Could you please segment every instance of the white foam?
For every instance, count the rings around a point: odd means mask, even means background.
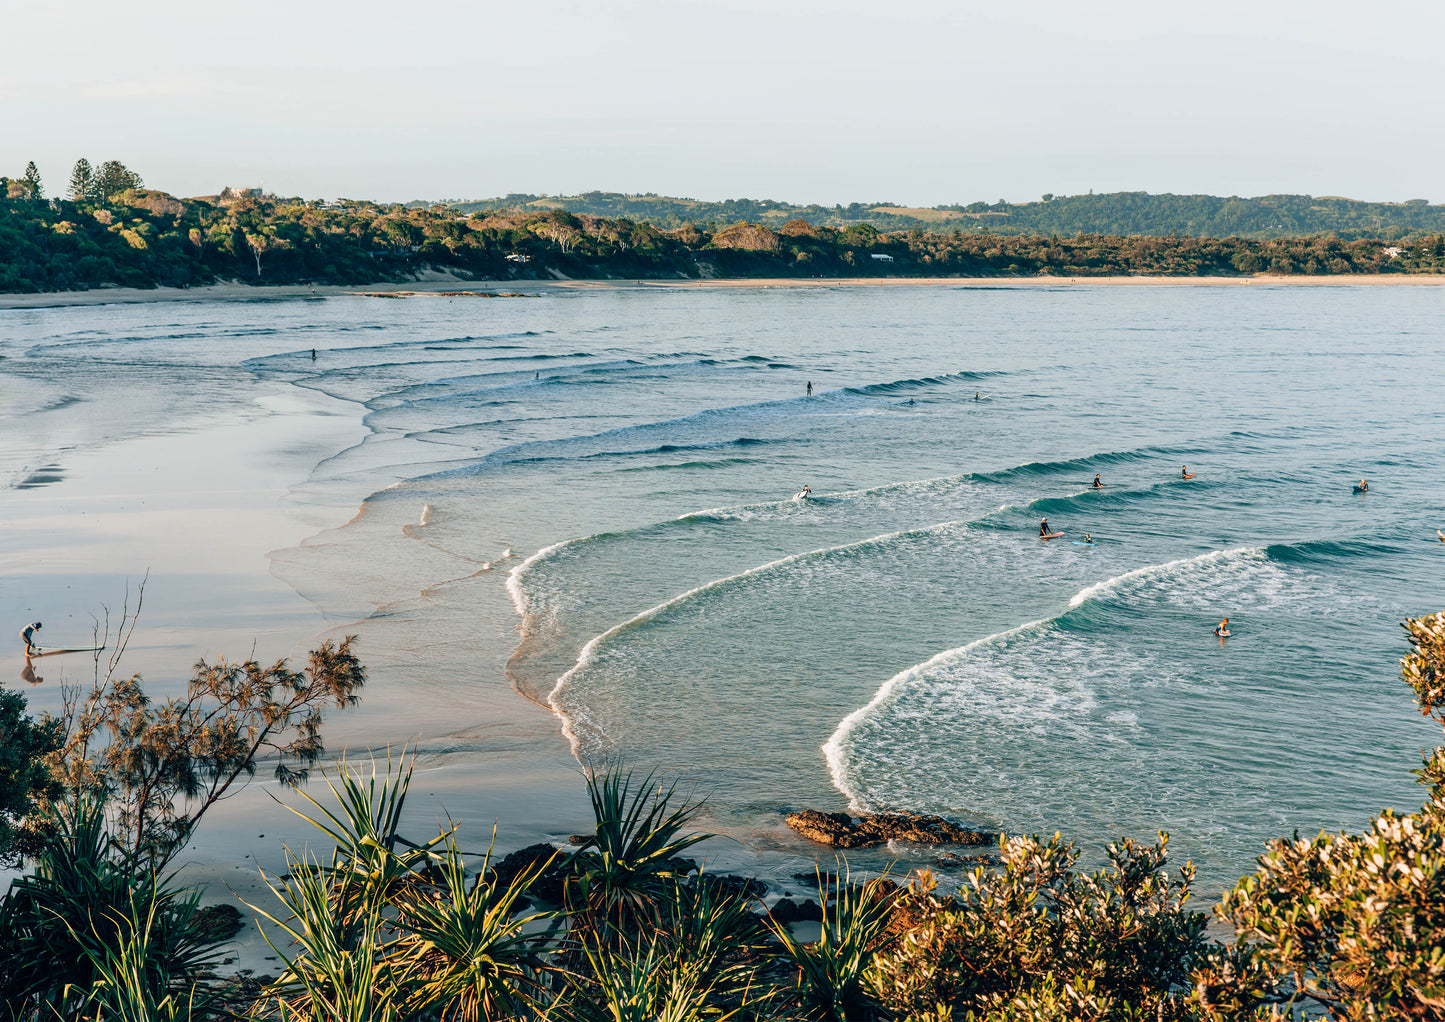
[[[1147,577],[1154,577],[1180,568],[1252,554],[1264,554],[1263,547],[1240,547],[1223,550],[1212,551],[1189,558],[1183,558],[1161,564],[1142,567],[1105,580],[1082,589],[1070,600],[1068,606],[1074,608],[1101,595],[1115,591],[1128,582]]]
[[[560,704],[560,697],[571,680],[594,661],[600,646],[617,635],[653,620],[663,613],[700,595],[805,559],[890,541],[899,537],[937,531],[951,527],[967,526],[967,522],[946,522],[920,529],[900,530],[849,543],[792,554],[723,578],[714,580],[675,596],[630,618],[595,636],[584,645],[574,665],[559,678],[548,695],[548,703],[562,722],[562,729],[569,742],[574,756],[578,755],[580,744],[573,720]],[[509,590],[521,569],[527,567],[525,563],[514,570],[508,582]],[[548,551],[541,551],[527,562],[533,561]],[[520,599],[514,590],[514,604]]]
[[[429,504],[424,503],[418,524],[419,526],[424,527],[430,525],[433,519],[434,511],[433,507]]]
[[[849,736],[860,724],[889,703],[904,685],[964,659],[981,647],[997,643],[1029,630],[1048,627],[1057,620],[1056,616],[1029,622],[936,654],[928,660],[899,672],[883,683],[869,702],[846,716],[821,748],[835,788],[846,797],[854,811],[864,811],[860,795],[849,782],[846,743]],[[1112,592],[1132,581],[1176,572],[1182,568],[1256,554],[1263,556],[1263,548],[1243,547],[1224,550],[1210,551],[1200,555],[1136,569],[1083,588],[1068,601],[1067,608],[1074,608],[1100,595]]]
[[[577,537],[552,544],[539,550],[516,566],[509,572],[506,587],[517,613],[524,618],[528,615],[528,601],[521,583],[522,577],[534,564],[565,548],[584,542],[595,537]],[[511,557],[511,551],[509,547],[502,557]]]
[[[963,658],[977,648],[1006,639],[1029,630],[1047,626],[1054,619],[1039,619],[978,639],[959,647],[940,652],[928,660],[899,672],[884,682],[869,702],[846,716],[821,748],[834,785],[849,801],[850,807],[859,812],[863,809],[858,795],[847,782],[844,743],[851,732],[875,711],[888,703],[903,684]]]

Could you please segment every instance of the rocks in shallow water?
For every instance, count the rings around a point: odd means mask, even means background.
[[[996,834],[966,829],[938,816],[905,813],[887,814],[865,814],[856,819],[844,813],[824,813],[814,810],[803,810],[786,814],[786,821],[792,829],[814,841],[840,848],[868,847],[892,840],[898,840],[921,844],[946,844],[979,845],[992,844],[996,839]]]
[[[822,921],[823,915],[822,910],[818,903],[812,899],[797,901],[787,898],[781,898],[772,908],[769,913],[775,922],[785,925],[802,921]]]
[[[693,883],[703,886],[717,896],[728,896],[749,899],[761,898],[767,891],[767,885],[758,879],[729,874],[704,874],[692,878]]]

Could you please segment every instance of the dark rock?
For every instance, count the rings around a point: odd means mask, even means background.
[[[595,835],[571,835],[568,839],[569,844],[576,845],[583,845],[590,844],[594,839]]]
[[[800,902],[787,898],[782,898],[770,909],[770,915],[775,922],[785,925],[802,921],[814,921],[821,922],[823,917],[822,909],[817,902],[811,899],[807,899]]]
[[[510,884],[523,872],[539,873],[528,888],[528,893],[553,904],[560,904],[563,896],[563,876],[560,866],[567,857],[554,846],[546,842],[534,844],[509,854],[490,869],[495,882],[504,886]]]
[[[830,846],[848,848],[877,843],[859,835],[852,817],[841,813],[824,813],[814,810],[807,809],[787,814],[786,821],[790,827],[807,838]]]
[[[840,848],[870,847],[892,840],[900,840],[920,844],[945,844],[982,845],[995,843],[996,834],[967,829],[938,816],[906,813],[884,814],[865,814],[856,819],[844,813],[822,813],[812,809],[786,814],[786,821],[792,829],[814,841]]]
[[[715,894],[721,894],[750,899],[760,898],[767,893],[767,886],[762,881],[744,876],[727,874],[701,874],[695,878],[693,882],[703,885]]]
[[[244,926],[243,914],[233,905],[223,903],[198,909],[194,918],[199,929],[205,940],[217,943],[229,941],[236,937]]]

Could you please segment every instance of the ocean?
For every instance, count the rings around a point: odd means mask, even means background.
[[[582,762],[653,770],[706,799],[704,823],[751,848],[812,853],[781,824],[785,808],[930,811],[1006,833],[1063,833],[1097,862],[1108,841],[1169,831],[1173,855],[1198,863],[1202,893],[1224,890],[1276,836],[1364,826],[1382,808],[1414,809],[1424,796],[1410,775],[1422,748],[1439,740],[1398,678],[1402,617],[1445,609],[1444,392],[1439,384],[1445,290],[1377,287],[1028,287],[575,289],[516,299],[362,298],[58,309],[0,313],[0,375],[31,382],[2,406],[8,508],[22,508],[74,445],[102,445],[216,409],[243,378],[326,396],[364,414],[365,439],[309,454],[284,499],[294,507],[363,498],[358,511],[269,556],[270,570],[308,600],[331,630],[358,631],[386,668],[373,676],[407,711],[371,737],[404,740],[417,733],[462,755],[482,718],[480,694],[506,689],[555,713],[555,735]],[[922,862],[927,852],[896,847],[871,854]],[[125,399],[134,415],[100,414]],[[1042,518],[1062,537],[1039,539]]]

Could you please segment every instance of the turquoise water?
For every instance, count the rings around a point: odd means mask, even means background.
[[[825,288],[748,291],[594,291],[506,301],[339,300],[126,311],[106,326],[97,310],[58,310],[36,327],[33,350],[80,345],[125,364],[218,362],[366,405],[369,438],[318,465],[308,486],[350,484],[372,493],[361,516],[335,536],[277,556],[278,572],[332,613],[400,617],[416,649],[504,638],[507,684],[551,709],[577,757],[659,768],[708,795],[712,825],[762,847],[788,847],[780,807],[931,810],[1009,832],[1062,832],[1089,847],[1166,828],[1212,890],[1247,870],[1268,836],[1362,825],[1383,806],[1416,807],[1418,749],[1437,740],[1397,678],[1401,617],[1445,608],[1444,402],[1439,373],[1445,293],[1436,288]],[[413,675],[395,682],[425,693],[502,683],[481,669],[475,677]],[[226,338],[267,330],[252,349]],[[1226,615],[1234,635],[1224,643],[1211,630]],[[1043,516],[1064,538],[1036,538]]]

